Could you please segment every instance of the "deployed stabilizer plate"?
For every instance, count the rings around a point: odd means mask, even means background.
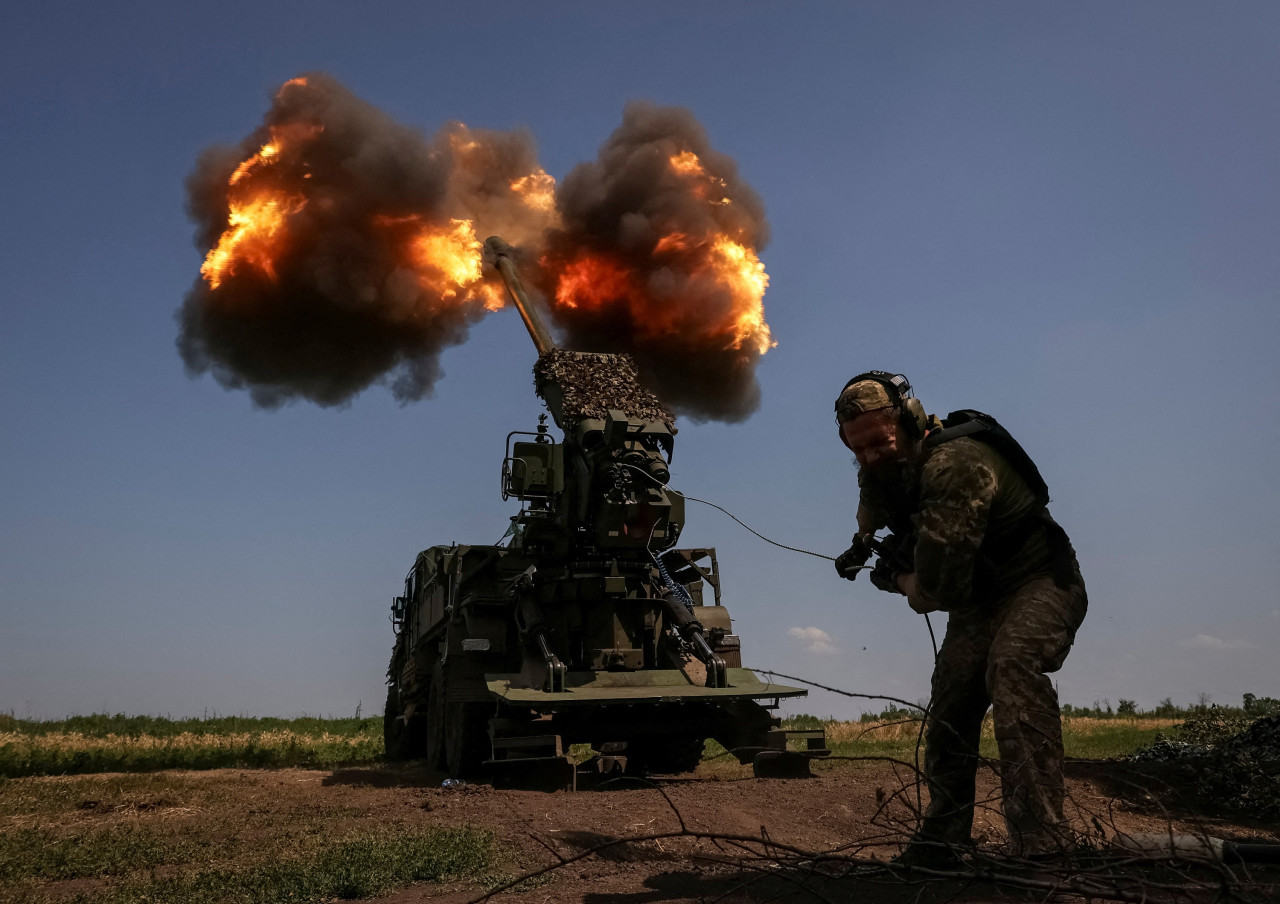
[[[491,674],[485,676],[489,691],[505,702],[535,708],[618,702],[677,702],[690,699],[698,700],[735,698],[756,699],[804,696],[807,692],[803,689],[761,681],[751,670],[731,667],[727,672],[728,688],[711,688],[695,685],[679,670],[649,670],[618,672],[570,672],[566,675],[564,692],[551,694],[540,689],[525,686],[521,674]]]

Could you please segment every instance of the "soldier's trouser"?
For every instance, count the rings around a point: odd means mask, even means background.
[[[930,798],[921,832],[927,839],[968,844],[972,827],[979,739],[983,717],[991,704],[1000,761],[1003,812],[1015,853],[1038,853],[1057,849],[1064,842],[1064,797],[1061,725],[1056,691],[1047,675],[1061,668],[1088,607],[1083,580],[1064,590],[1047,577],[1031,581],[993,606],[977,599],[975,608],[951,613],[932,679],[932,691],[924,756]]]

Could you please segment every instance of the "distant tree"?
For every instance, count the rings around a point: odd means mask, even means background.
[[[1177,716],[1177,708],[1173,703],[1171,697],[1166,697],[1158,703],[1154,711],[1157,715],[1165,717]]]
[[[1135,716],[1137,713],[1136,701],[1120,698],[1117,707],[1117,714],[1123,716]]]
[[[1243,695],[1243,708],[1246,714],[1251,717],[1262,717],[1280,712],[1280,700],[1269,697],[1258,697],[1250,692]]]

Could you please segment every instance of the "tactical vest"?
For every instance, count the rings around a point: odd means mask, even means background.
[[[929,434],[924,443],[926,451],[942,443],[964,436],[970,436],[996,449],[1024,480],[1036,499],[1038,505],[1045,506],[1049,501],[1048,488],[1034,462],[1017,441],[995,418],[982,412],[970,409],[952,411],[943,421],[943,429]]]
[[[950,413],[943,421],[943,429],[929,434],[923,443],[927,452],[948,441],[967,436],[994,448],[1013,468],[1024,481],[1036,500],[1036,507],[1011,527],[999,535],[989,536],[981,543],[980,556],[987,570],[992,573],[1021,550],[1034,529],[1038,527],[1047,532],[1051,574],[1058,587],[1066,588],[1072,581],[1075,569],[1074,551],[1065,532],[1049,515],[1047,508],[1049,497],[1047,486],[1034,462],[1013,436],[993,417],[977,410],[961,409]]]

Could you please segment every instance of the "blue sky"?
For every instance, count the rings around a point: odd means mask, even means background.
[[[764,405],[742,425],[685,424],[676,447],[673,485],[724,506],[779,541],[836,554],[852,533],[856,475],[831,423],[831,399],[850,374],[871,367],[906,372],[929,411],[975,406],[999,416],[1039,462],[1088,580],[1092,610],[1058,679],[1063,700],[1237,701],[1244,692],[1280,697],[1280,467],[1277,463],[1280,191],[1280,10],[1273,3],[657,4],[493,4],[41,4],[7,14],[0,55],[0,710],[46,717],[89,711],[276,714],[378,712],[392,638],[387,609],[417,551],[440,542],[494,543],[515,511],[496,491],[504,435],[533,425],[541,408],[528,387],[534,351],[513,311],[485,318],[464,345],[446,351],[434,399],[403,407],[379,386],[337,411],[301,403],[268,413],[208,378],[188,380],[175,349],[175,310],[200,269],[181,185],[203,147],[247,135],[284,79],[318,68],[404,123],[428,132],[455,118],[475,127],[532,130],[545,168],[558,178],[594,155],[634,97],[690,107],[764,200],[773,238],[761,255],[772,281],[764,306],[778,345],[759,366]],[[898,598],[837,579],[829,564],[765,546],[711,508],[693,507],[684,542],[717,547],[746,662],[855,691],[918,699],[927,693],[931,654],[925,623]],[[848,717],[867,705],[817,693],[794,709]]]

